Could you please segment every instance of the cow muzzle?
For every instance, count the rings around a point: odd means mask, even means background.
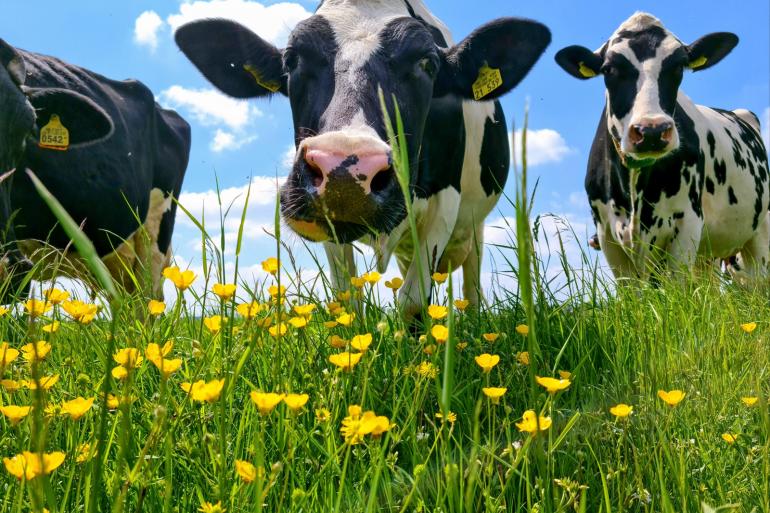
[[[303,237],[313,240],[325,240],[324,231],[330,237],[339,237],[339,233],[334,234],[335,226],[345,226],[347,232],[377,231],[384,210],[398,187],[389,146],[379,139],[368,135],[348,135],[341,132],[332,132],[303,140],[286,187],[300,190],[287,191],[286,197],[293,196],[304,204],[293,210],[304,212],[301,217],[286,216],[288,225]]]
[[[673,120],[668,117],[652,117],[641,119],[630,124],[624,144],[626,153],[637,159],[646,158],[660,158],[673,151],[678,147],[678,134]]]

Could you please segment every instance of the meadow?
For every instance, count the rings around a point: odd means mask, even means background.
[[[516,195],[517,226],[510,229],[510,244],[491,247],[500,264],[497,272],[515,279],[516,289],[487,290],[487,302],[477,309],[452,294],[451,275],[433,275],[431,299],[418,325],[402,321],[395,296],[401,280],[369,271],[352,278],[349,292],[333,291],[322,274],[307,282],[281,243],[280,223],[276,221],[276,256],[261,263],[270,278],[260,283],[239,276],[237,247],[235,274],[224,274],[224,240],[211,240],[201,222],[205,273],[169,267],[164,273],[178,294],[160,304],[114,289],[77,231],[61,217],[102,288],[102,304],[57,288],[40,290],[37,297],[2,308],[0,359],[0,458],[0,513],[35,512],[452,512],[770,512],[770,360],[767,292],[737,287],[715,273],[661,276],[657,285],[615,286],[588,254],[579,270],[563,262],[556,281],[535,252],[537,219],[529,219],[525,161]],[[379,281],[395,294],[380,294]]]

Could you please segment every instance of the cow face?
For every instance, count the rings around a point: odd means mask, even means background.
[[[26,137],[33,129],[36,118],[34,109],[22,90],[26,75],[26,70],[23,59],[13,47],[0,40],[0,114],[0,168],[0,174],[4,173],[15,166],[16,162],[23,151]]]
[[[433,99],[451,94],[463,99],[473,98],[473,87],[483,66],[499,70],[502,84],[482,99],[491,100],[510,90],[525,76],[550,41],[550,33],[545,26],[528,20],[500,19],[481,27],[458,45],[449,48],[440,32],[408,14],[405,2],[395,2],[385,9],[386,2],[338,2],[326,1],[315,15],[297,25],[291,34],[286,48],[280,51],[234,21],[206,19],[183,26],[174,35],[180,48],[214,85],[227,94],[241,98],[263,96],[278,92],[290,98],[297,151],[292,170],[281,193],[282,214],[290,227],[302,237],[315,241],[353,242],[368,233],[388,233],[405,218],[404,199],[397,182],[378,92],[382,91],[392,120],[394,111],[393,100],[395,96],[403,121],[411,167],[410,182],[413,188],[419,171],[419,152],[426,121]]]
[[[603,74],[606,87],[607,119],[609,132],[616,146],[630,164],[647,165],[679,149],[679,136],[674,119],[679,87],[686,69],[697,71],[705,69],[717,63],[733,49],[738,41],[737,35],[729,33],[712,33],[689,45],[684,44],[666,29],[657,18],[645,13],[636,13],[620,26],[607,42],[596,53],[579,46],[570,46],[559,51],[556,56],[557,63],[570,74],[583,80]]]

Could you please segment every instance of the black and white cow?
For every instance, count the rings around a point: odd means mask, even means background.
[[[152,284],[138,283],[154,297],[162,296],[161,271],[168,264],[176,205],[171,199],[179,194],[190,151],[190,127],[180,116],[157,105],[151,92],[144,84],[133,80],[115,81],[58,59],[17,49],[0,40],[0,171],[16,170],[0,183],[0,223],[4,229],[2,238],[5,272],[11,272],[10,282],[17,285],[34,260],[50,253],[49,248],[64,249],[70,241],[24,171],[30,169],[58,199],[91,240],[115,278],[128,289],[135,289],[132,273],[141,281],[149,275]],[[68,131],[67,142],[60,126]]]
[[[589,157],[586,185],[598,236],[592,245],[601,247],[615,277],[646,277],[654,267],[684,265],[691,269],[699,254],[709,258],[727,258],[739,252],[749,276],[765,275],[770,245],[768,160],[757,117],[746,110],[729,111],[696,105],[679,88],[685,70],[699,71],[715,65],[736,46],[739,37],[730,33],[711,33],[686,46],[665,28],[657,18],[645,13],[636,13],[623,23],[596,53],[580,46],[569,46],[556,53],[556,62],[573,76],[582,79],[603,75],[606,88],[606,101]]]
[[[463,267],[465,296],[476,303],[479,297],[479,272],[483,239],[483,222],[497,202],[507,177],[509,166],[508,136],[503,111],[495,99],[514,88],[527,74],[551,40],[547,27],[529,20],[502,17],[481,27],[455,46],[447,29],[419,0],[325,0],[312,17],[296,25],[285,49],[279,50],[237,23],[224,20],[203,20],[183,26],[175,33],[179,47],[213,84],[228,95],[243,98],[267,96],[277,92],[289,97],[293,114],[297,152],[294,165],[281,194],[282,214],[288,225],[303,238],[324,242],[335,287],[343,288],[355,268],[351,243],[360,239],[374,246],[382,271],[394,252],[406,281],[401,293],[401,305],[409,313],[419,309],[419,279],[429,289],[430,272],[418,273],[407,228],[405,203],[395,176],[377,89],[382,88],[391,116],[394,111],[391,99],[395,95],[403,118],[411,167],[410,184],[424,259],[431,271]],[[490,77],[487,90],[473,92],[480,75]]]

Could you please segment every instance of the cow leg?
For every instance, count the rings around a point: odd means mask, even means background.
[[[480,277],[484,246],[483,231],[484,225],[481,224],[476,227],[470,250],[466,259],[462,266],[463,272],[463,293],[464,299],[468,300],[475,310],[483,301],[483,293],[481,289]]]
[[[612,236],[610,226],[605,226],[597,225],[598,230],[597,235],[600,247],[609,265],[615,279],[628,278],[633,278],[637,277],[636,269],[632,260],[626,253],[620,244],[615,241]]]
[[[336,292],[345,291],[350,288],[350,278],[356,276],[356,268],[352,245],[348,244],[324,243],[323,245],[326,253],[329,264],[329,271],[332,289]]]
[[[694,269],[697,258],[699,245],[702,238],[703,228],[703,221],[700,219],[682,223],[678,234],[672,239],[669,250],[668,267],[669,271],[676,271],[683,267],[689,271]]]
[[[741,270],[745,275],[749,282],[754,281],[762,277],[766,276],[768,263],[770,260],[770,219],[768,214],[763,218],[753,236],[743,247],[740,252],[741,259],[743,264]]]

